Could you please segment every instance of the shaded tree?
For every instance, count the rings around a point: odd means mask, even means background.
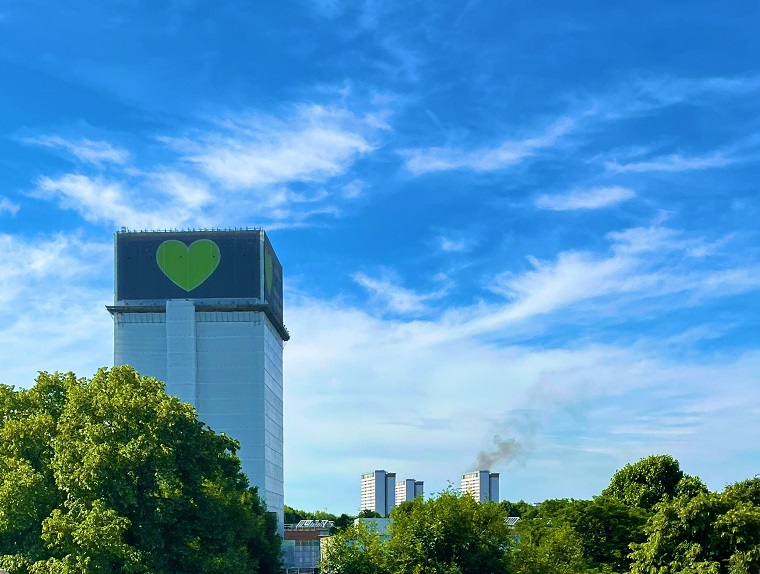
[[[729,486],[721,493],[702,492],[693,497],[683,496],[663,501],[655,506],[655,512],[645,527],[647,540],[633,547],[631,572],[635,574],[649,574],[653,572],[668,574],[692,573],[697,574],[755,574],[760,571],[760,509],[758,498],[760,491],[760,479],[756,478]]]
[[[328,574],[389,574],[387,547],[381,540],[377,531],[364,522],[359,521],[355,524],[350,524],[342,531],[329,537],[324,543],[324,555],[320,564],[322,571]]]
[[[517,524],[516,530],[521,539],[515,551],[518,561],[527,561],[527,565],[514,567],[519,571],[539,571],[543,568],[549,571],[593,571],[626,572],[630,563],[628,556],[631,542],[640,542],[644,539],[643,526],[647,518],[646,511],[628,506],[618,500],[607,497],[598,497],[592,500],[555,499],[545,501],[541,506],[526,513]]]
[[[508,551],[510,544],[509,529],[506,525],[506,512],[497,502],[479,504],[471,496],[448,490],[433,498],[424,501],[422,497],[415,498],[401,510],[394,509],[391,513],[392,523],[390,527],[391,538],[388,543],[389,557],[393,573],[408,574],[422,572],[439,573],[484,574],[508,573]]]
[[[577,574],[591,572],[588,562],[584,559],[582,539],[569,525],[547,524],[542,528],[533,523],[521,521],[516,528],[521,540],[515,547],[510,556],[511,574]]]
[[[41,373],[31,390],[0,389],[0,564],[15,574],[173,573],[279,572],[280,564],[276,520],[267,510],[240,470],[236,440],[213,432],[198,421],[193,408],[166,394],[162,383],[152,378],[139,376],[129,367],[100,370],[90,381],[67,375]]]
[[[602,495],[608,496],[619,500],[630,506],[634,506],[646,509],[650,509],[666,495],[673,496],[679,483],[684,475],[677,460],[668,455],[652,455],[633,464],[628,464],[614,474],[608,487],[602,491]]]
[[[521,517],[525,514],[529,514],[535,507],[533,505],[521,500],[517,502],[513,502],[504,500],[499,503],[508,516],[517,517]]]
[[[508,555],[510,544],[509,528],[505,524],[506,512],[496,503],[479,504],[470,496],[448,490],[426,501],[421,497],[398,506],[391,511],[390,540],[384,541],[367,523],[361,522],[330,538],[322,565],[325,572],[345,574],[383,573],[408,574],[497,574],[509,572]]]

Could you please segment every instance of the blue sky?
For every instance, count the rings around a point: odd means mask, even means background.
[[[0,0],[0,382],[28,386],[38,370],[71,370],[86,376],[112,361],[112,323],[104,307],[112,298],[114,231],[124,225],[133,229],[260,226],[268,231],[285,269],[285,321],[293,337],[286,347],[286,503],[300,508],[355,512],[359,505],[359,474],[378,467],[426,481],[426,492],[439,491],[495,449],[494,436],[519,444],[515,458],[494,461],[491,470],[502,472],[502,498],[536,501],[551,497],[589,497],[601,491],[616,468],[652,453],[670,453],[715,489],[757,473],[760,456],[760,188],[760,5],[755,1],[582,2],[406,2],[307,0],[280,3]]]

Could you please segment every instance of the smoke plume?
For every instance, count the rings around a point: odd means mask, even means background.
[[[477,469],[484,470],[491,470],[496,464],[503,465],[507,464],[516,458],[522,452],[522,446],[514,439],[504,439],[498,435],[494,435],[493,439],[495,447],[492,451],[481,451],[477,456]]]

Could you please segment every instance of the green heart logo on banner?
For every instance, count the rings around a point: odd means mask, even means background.
[[[202,239],[193,242],[189,247],[179,240],[167,240],[160,245],[156,253],[156,261],[162,272],[173,282],[185,291],[189,292],[201,285],[216,269],[220,262],[220,251],[216,243],[207,239]]]
[[[265,251],[265,290],[267,297],[271,296],[271,292],[273,285],[273,262],[272,257],[269,251]]]

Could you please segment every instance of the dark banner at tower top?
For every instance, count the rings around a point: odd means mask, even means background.
[[[117,304],[144,302],[156,303],[170,299],[200,299],[211,301],[222,299],[255,300],[267,305],[281,324],[283,314],[282,295],[282,268],[265,233],[259,230],[233,231],[147,232],[121,232],[116,234],[116,274],[115,297]]]
[[[283,324],[283,278],[282,267],[275,253],[267,236],[264,234],[263,250],[264,258],[263,264],[264,280],[264,299],[269,305],[276,318]]]

